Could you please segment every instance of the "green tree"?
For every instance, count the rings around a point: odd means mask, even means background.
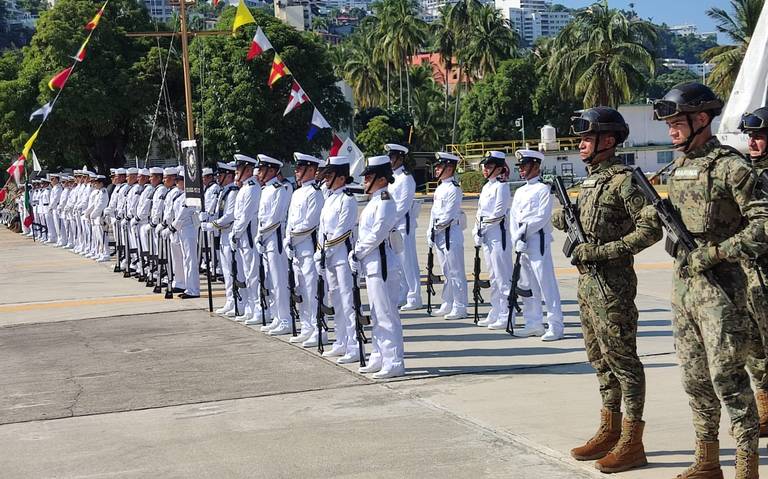
[[[656,78],[649,80],[644,96],[636,99],[641,102],[646,98],[653,99],[657,99],[662,97],[677,84],[685,82],[700,80],[698,76],[686,69],[675,69],[657,76]]]
[[[365,129],[357,135],[356,142],[366,155],[374,155],[381,154],[385,144],[392,142],[402,142],[405,140],[404,133],[402,129],[395,128],[389,124],[389,118],[383,115],[375,117],[370,121]]]
[[[533,105],[531,92],[536,91],[538,79],[531,61],[526,59],[512,59],[501,63],[496,73],[487,76],[475,84],[463,103],[459,124],[462,142],[502,140],[513,138],[519,138],[519,134],[513,130],[514,121],[521,116],[533,118]]]
[[[717,42],[713,39],[709,37],[704,39],[692,34],[682,36],[680,35],[674,35],[671,40],[675,51],[672,57],[682,59],[687,63],[693,64],[702,62],[702,53],[709,49],[717,46]]]
[[[191,44],[191,61],[194,83],[200,84],[200,63],[205,65],[205,82],[202,88],[202,98],[204,115],[206,157],[214,159],[228,159],[238,150],[250,154],[264,153],[288,162],[295,151],[317,153],[331,145],[330,130],[321,130],[310,143],[306,138],[313,112],[312,105],[304,104],[286,116],[282,115],[289,101],[292,79],[296,79],[312,101],[330,123],[336,127],[349,123],[351,111],[335,83],[337,79],[324,45],[314,33],[300,32],[260,10],[252,9],[254,17],[293,74],[280,80],[270,89],[267,84],[273,58],[273,52],[266,52],[250,62],[245,62],[245,55],[257,25],[244,26],[234,37],[198,37]],[[217,27],[224,30],[231,28],[235,9],[231,8],[224,10]]]
[[[511,29],[511,25],[493,5],[484,5],[475,10],[472,20],[473,25],[468,37],[469,42],[466,48],[466,59],[471,68],[475,72],[477,77],[481,78],[490,73],[495,73],[497,64],[514,56],[518,40],[516,32]]]
[[[606,0],[602,0],[577,13],[573,21],[561,31],[554,43],[548,62],[549,80],[558,85],[563,96],[572,95],[583,99],[584,107],[597,105],[616,106],[631,99],[634,93],[643,89],[646,77],[653,75],[655,69],[654,56],[651,50],[657,39],[655,28],[648,22],[628,18],[618,10],[609,8]]]
[[[159,78],[157,64],[144,63],[150,44],[148,40],[127,38],[124,32],[150,29],[151,23],[144,6],[128,0],[111,0],[104,17],[89,43],[87,57],[74,71],[34,146],[43,164],[53,168],[86,164],[102,171],[124,162],[126,154],[135,146],[141,145],[146,148],[147,120],[154,109],[157,90],[145,82],[153,72]],[[91,0],[60,0],[54,8],[42,14],[30,46],[26,48],[16,78],[0,81],[0,110],[7,113],[0,119],[0,148],[7,154],[17,154],[26,140],[38,126],[28,122],[28,115],[40,105],[51,100],[54,94],[47,88],[47,82],[53,74],[72,64],[71,57],[85,38],[83,27],[101,6],[103,2]]]
[[[440,8],[440,18],[430,25],[430,32],[432,36],[435,50],[440,56],[443,61],[445,76],[443,80],[444,88],[445,113],[447,116],[448,110],[449,88],[449,76],[452,70],[457,47],[457,38],[458,34],[449,22],[450,6],[444,6]]]
[[[715,91],[723,97],[728,97],[734,84],[756,26],[764,4],[764,0],[731,0],[733,15],[720,8],[709,8],[706,13],[709,17],[716,21],[718,31],[725,34],[734,44],[713,47],[704,52],[702,56],[706,62],[714,63],[714,67],[709,76],[709,82]]]

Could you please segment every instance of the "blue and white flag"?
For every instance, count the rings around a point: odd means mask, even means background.
[[[319,130],[322,129],[331,128],[331,126],[315,106],[311,122],[311,126],[309,131],[307,135],[307,140],[311,141]]]
[[[46,121],[47,117],[52,110],[52,106],[50,102],[48,102],[40,108],[32,113],[29,120],[31,122],[37,119],[37,120]]]

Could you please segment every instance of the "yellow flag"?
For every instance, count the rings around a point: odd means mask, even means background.
[[[256,23],[255,19],[246,5],[245,6],[244,0],[239,0],[235,17],[233,25],[233,35],[236,33],[237,29],[244,25],[252,23]]]
[[[42,125],[31,135],[31,136],[27,141],[24,146],[22,153],[22,154],[25,158],[29,158],[29,153],[39,133],[40,129]]]

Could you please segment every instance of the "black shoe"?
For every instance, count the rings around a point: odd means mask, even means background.
[[[186,293],[181,293],[178,297],[182,299],[191,299],[198,298],[201,296],[197,295],[190,295]]]
[[[181,288],[174,288],[176,287],[172,288],[172,292],[175,293],[183,293],[185,290]]]
[[[143,275],[141,275],[137,277],[138,282],[145,282],[147,281],[147,277]]]

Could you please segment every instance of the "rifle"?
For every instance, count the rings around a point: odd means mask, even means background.
[[[758,199],[764,199],[768,198],[768,169],[761,172],[756,183],[754,193],[754,197]]]
[[[668,199],[662,199],[640,168],[636,168],[632,174],[632,179],[646,199],[654,208],[666,231],[665,249],[669,255],[676,259],[680,247],[682,247],[686,256],[698,246],[694,237],[687,229],[672,205]],[[707,280],[722,293],[730,302],[732,300],[720,283],[712,269],[702,272]]]
[[[579,244],[585,244],[589,243],[579,218],[577,210],[571,201],[562,179],[559,175],[554,177],[555,194],[562,206],[567,227],[567,234],[565,243],[563,249],[565,256],[570,258],[575,247]],[[588,273],[594,278],[601,292],[603,299],[607,301],[607,297],[603,283],[595,264],[591,263],[584,264],[580,263],[575,265],[581,274]]]
[[[113,271],[116,273],[122,271],[121,265],[122,261],[122,240],[120,232],[118,227],[119,223],[119,219],[115,219],[115,221],[113,224],[113,234],[115,235],[116,245],[116,256],[117,262],[114,267]]]
[[[232,252],[231,268],[232,280],[233,296],[235,313],[235,317],[239,316],[238,303],[242,301],[242,298],[240,294],[240,288],[246,288],[246,283],[238,280],[236,252],[236,248],[232,248],[231,252]]]
[[[148,268],[145,286],[148,287],[153,287],[155,283],[154,280],[154,273],[157,268],[157,253],[153,237],[154,231],[154,227],[150,221],[147,228],[148,256]]]
[[[526,297],[532,297],[533,295],[531,289],[526,289],[518,288],[518,284],[520,279],[521,265],[521,257],[522,253],[517,252],[512,274],[512,278],[509,296],[508,299],[508,315],[506,332],[514,336],[514,324],[513,320],[515,312],[521,313],[521,309],[518,303],[518,296]]]
[[[442,281],[439,276],[433,273],[434,265],[434,257],[433,248],[431,245],[428,250],[427,263],[427,311],[430,315],[432,311],[432,296],[436,296],[436,292],[434,288],[434,284],[438,284]],[[431,233],[432,244],[434,244],[434,229]]]
[[[267,296],[269,296],[269,292],[266,288],[265,284],[266,276],[264,262],[264,255],[260,253],[259,258],[259,268],[258,275],[259,279],[260,303],[261,310],[262,326],[266,326],[266,310],[268,307]]]
[[[486,289],[490,287],[490,283],[489,280],[481,280],[480,277],[481,268],[480,261],[480,246],[475,246],[474,267],[473,271],[474,279],[473,293],[474,307],[474,323],[477,324],[479,320],[479,314],[478,310],[479,304],[485,302],[481,295],[481,289]]]
[[[136,230],[137,244],[137,248],[138,260],[140,271],[137,278],[138,282],[142,282],[146,281],[145,261],[146,259],[147,253],[143,251],[141,243],[141,227],[137,222]]]
[[[166,247],[166,257],[167,261],[166,272],[166,286],[165,299],[172,299],[173,297],[172,287],[173,275],[173,262],[171,248],[171,242],[170,237],[165,239]]]
[[[316,322],[316,326],[318,337],[318,353],[322,354],[324,350],[322,342],[322,332],[329,330],[325,318],[325,314],[334,314],[333,308],[327,307],[324,303],[325,285],[325,281],[322,274],[318,274],[318,282],[316,298],[317,299]],[[325,270],[326,266],[326,259],[325,250],[323,247],[321,250],[320,266],[321,270]]]
[[[366,366],[364,345],[368,341],[363,330],[365,325],[370,325],[370,316],[365,315],[362,310],[362,305],[359,285],[358,284],[358,274],[353,272],[352,274],[353,284],[353,301],[355,314],[356,330],[356,334],[358,342],[360,366],[365,367]]]
[[[292,336],[297,336],[296,325],[296,320],[299,319],[299,313],[296,305],[302,303],[303,299],[300,295],[296,293],[296,284],[293,266],[293,261],[289,259],[288,264],[289,271],[288,283],[290,295],[290,304],[291,324]]]
[[[123,229],[124,239],[125,237],[124,246],[124,259],[127,259],[127,266],[124,272],[123,277],[127,278],[132,275],[131,264],[131,253],[133,252],[130,246],[130,230],[129,232],[130,227],[128,223]]]

